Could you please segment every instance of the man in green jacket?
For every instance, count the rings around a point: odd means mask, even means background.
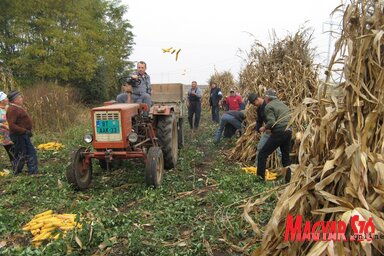
[[[283,167],[288,168],[285,178],[285,182],[289,182],[291,177],[291,172],[289,168],[290,162],[289,156],[290,152],[290,146],[292,134],[291,130],[288,125],[291,115],[290,108],[278,99],[275,91],[271,89],[268,89],[265,94],[265,100],[266,104],[265,109],[266,122],[265,124],[266,132],[271,134],[267,141],[258,154],[257,173],[259,177],[263,180],[265,180],[265,174],[266,162],[269,155],[275,150],[280,147],[282,155],[282,161]]]

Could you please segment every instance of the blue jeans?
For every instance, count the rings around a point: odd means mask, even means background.
[[[214,143],[217,144],[220,140],[224,129],[227,124],[231,125],[237,129],[240,129],[241,127],[241,122],[238,120],[233,116],[228,114],[224,114],[221,119],[219,127],[217,131],[214,139]]]
[[[149,109],[152,105],[151,96],[147,93],[141,93],[140,95],[138,94],[132,94],[132,101],[135,103],[144,103],[148,105],[148,107]]]
[[[220,121],[220,108],[217,104],[217,106],[212,106],[212,121],[216,122],[217,123],[221,122]]]
[[[258,162],[258,155],[261,150],[264,146],[269,138],[270,138],[271,134],[268,134],[264,132],[261,136],[259,141],[257,145],[257,149],[256,156],[255,166],[257,166]],[[281,159],[282,154],[280,148],[277,148],[277,154],[279,159]]]
[[[11,139],[14,144],[14,160],[13,164],[14,174],[20,174],[26,162],[27,164],[29,174],[36,174],[38,171],[38,167],[37,154],[35,149],[31,141],[29,136],[25,134],[20,135],[18,134],[10,134]]]

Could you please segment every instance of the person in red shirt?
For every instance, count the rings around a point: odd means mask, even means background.
[[[242,109],[243,102],[242,97],[238,94],[236,93],[235,89],[231,89],[230,91],[230,95],[226,97],[225,101],[227,106],[227,110],[234,110],[238,111]]]

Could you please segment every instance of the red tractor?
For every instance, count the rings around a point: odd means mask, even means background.
[[[154,98],[162,101],[154,101],[154,104],[150,111],[148,116],[143,114],[149,110],[146,104],[129,103],[115,104],[112,102],[106,102],[104,106],[93,108],[91,112],[92,125],[93,133],[84,135],[84,141],[88,143],[92,143],[93,149],[84,147],[81,147],[73,153],[72,161],[66,172],[67,181],[78,189],[85,189],[89,187],[92,176],[92,159],[97,159],[102,169],[110,169],[117,165],[124,159],[141,158],[145,164],[145,178],[147,185],[157,187],[161,185],[164,169],[170,169],[176,166],[178,157],[179,140],[183,138],[182,123],[182,103],[182,94],[183,88],[181,84],[170,84],[166,85],[153,85],[152,88],[153,93],[160,93]],[[167,100],[162,100],[162,95],[167,97],[171,96],[175,96],[175,92],[181,104],[173,104],[165,105],[164,102],[168,103]]]

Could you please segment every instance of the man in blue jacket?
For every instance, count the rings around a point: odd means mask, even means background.
[[[209,84],[211,85],[210,96],[209,101],[212,113],[212,121],[219,123],[220,121],[220,115],[219,111],[220,107],[220,102],[222,98],[222,94],[221,90],[214,81]]]
[[[235,133],[237,130],[241,130],[243,121],[245,120],[245,115],[243,111],[239,111],[231,110],[232,111],[225,112],[222,116],[219,127],[216,132],[216,134],[214,140],[214,144],[218,144],[221,138],[222,134],[225,129],[230,129],[231,131],[232,132],[227,132],[230,136],[227,137],[232,137]],[[225,138],[225,133],[224,136]]]
[[[139,61],[137,64],[137,71],[132,74],[127,82],[127,84],[123,86],[124,92],[120,94],[115,98],[118,103],[127,103],[128,99],[128,92],[132,93],[132,99],[133,103],[146,103],[150,109],[152,104],[151,95],[151,87],[150,76],[146,72],[147,66],[144,61]]]

